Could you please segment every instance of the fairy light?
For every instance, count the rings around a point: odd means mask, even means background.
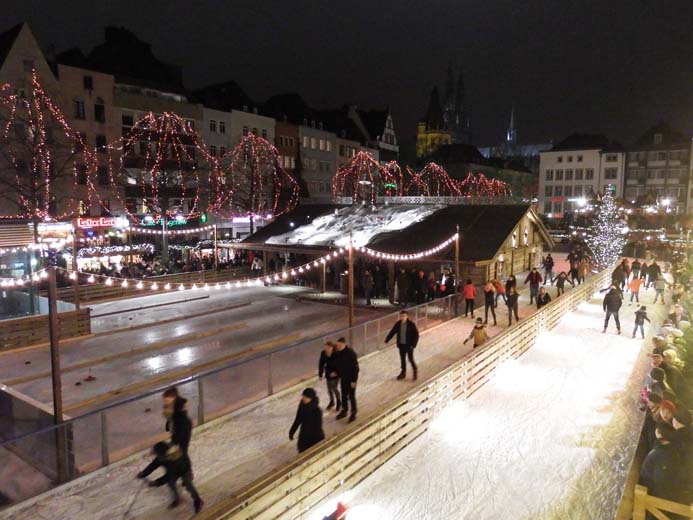
[[[105,285],[110,286],[113,284],[113,280],[111,278],[107,278],[105,282]]]
[[[151,286],[151,290],[154,291],[158,290],[158,285],[155,281]]]
[[[138,289],[142,289],[143,287],[143,283],[144,282],[140,281],[136,284],[136,288]]]
[[[128,283],[127,280],[123,280],[121,283],[121,287],[125,289],[129,288],[128,287]]]
[[[168,290],[167,291],[171,289],[171,285],[170,283],[166,283],[164,286],[164,290]]]
[[[90,283],[94,283],[95,281],[95,279],[94,275],[90,275],[87,280]]]

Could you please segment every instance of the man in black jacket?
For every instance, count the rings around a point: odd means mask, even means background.
[[[416,380],[418,375],[417,368],[413,355],[414,351],[419,339],[419,332],[414,322],[408,319],[408,312],[403,310],[399,314],[399,320],[393,326],[385,339],[385,343],[388,343],[396,334],[401,364],[401,371],[397,378],[399,380],[406,378],[406,358],[408,358],[413,370],[413,379]]]
[[[342,395],[342,410],[335,418],[341,419],[347,416],[349,409],[351,403],[351,414],[349,417],[349,423],[355,420],[357,411],[356,398],[356,388],[359,371],[358,357],[354,350],[346,345],[346,339],[343,337],[338,339],[333,356],[335,356],[335,363],[340,379],[340,383]]]
[[[604,324],[603,333],[606,332],[610,318],[613,315],[616,325],[618,334],[621,334],[619,315],[619,310],[622,304],[622,299],[621,294],[615,285],[612,284],[603,301],[603,309],[606,313]]]
[[[184,454],[187,454],[192,432],[192,423],[187,414],[185,407],[187,400],[179,395],[176,386],[164,390],[163,399],[164,404],[163,407],[164,415],[166,418],[166,431],[171,433],[171,445],[177,445]]]
[[[676,437],[674,429],[667,423],[659,423],[656,427],[656,435],[657,441],[654,447],[645,458],[641,466],[639,484],[648,488],[648,494],[672,501],[681,501],[684,491],[681,484],[686,481],[682,474],[683,464],[681,450],[675,441]]]

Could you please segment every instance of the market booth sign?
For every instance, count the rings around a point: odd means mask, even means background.
[[[77,227],[84,229],[88,229],[97,227],[102,228],[112,227],[119,228],[126,228],[130,226],[126,218],[120,217],[110,217],[88,218],[80,218],[77,219]]]

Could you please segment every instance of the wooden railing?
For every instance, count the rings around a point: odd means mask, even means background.
[[[159,283],[161,288],[157,292],[167,292],[163,288],[164,284],[169,283],[174,287],[170,290],[176,290],[175,284],[186,283],[211,283],[224,282],[236,279],[249,273],[249,267],[245,266],[231,269],[198,271],[187,273],[181,273],[145,278],[146,281]],[[79,286],[80,302],[87,303],[133,296],[134,297],[142,295],[142,291],[135,287],[137,280],[129,280],[129,288],[124,288],[117,282],[110,286],[103,283],[83,284]],[[72,303],[74,299],[74,287],[60,287],[57,292],[59,300]]]
[[[648,494],[648,489],[640,485],[636,485],[635,489],[633,515],[633,520],[645,520],[648,512],[659,520],[672,520],[673,517],[667,515],[664,513],[672,513],[689,519],[693,519],[693,504],[685,505],[651,495]]]
[[[203,513],[200,517],[207,520],[294,519],[304,517],[311,508],[340,491],[351,488],[364,479],[428,429],[431,420],[444,408],[455,400],[467,398],[489,381],[495,371],[504,361],[518,357],[534,345],[539,334],[554,327],[562,317],[571,312],[609,282],[612,269],[607,269],[590,279],[489,341],[482,349],[474,350],[445,370],[412,391],[335,436],[303,453],[290,463],[269,473]]]
[[[0,351],[12,349],[49,342],[49,328],[48,315],[40,315],[0,321]],[[58,314],[59,326],[59,337],[63,339],[91,334],[90,308],[84,308],[77,311],[62,312]]]

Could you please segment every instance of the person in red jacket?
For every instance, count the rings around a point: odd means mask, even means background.
[[[473,284],[471,279],[467,279],[466,283],[463,289],[463,293],[465,301],[465,313],[464,317],[466,318],[471,311],[471,317],[475,319],[474,312],[474,304],[475,298],[477,294],[477,290]]]
[[[537,297],[538,293],[539,287],[542,281],[542,278],[536,267],[534,267],[529,274],[524,282],[525,284],[530,283],[530,306]]]

